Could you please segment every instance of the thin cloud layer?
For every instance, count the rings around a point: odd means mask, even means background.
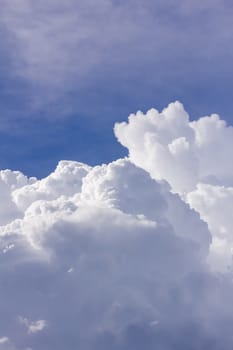
[[[27,91],[28,100],[24,102],[35,110],[50,110],[52,104],[55,109],[54,102],[59,103],[57,114],[70,115],[74,110],[83,113],[91,102],[81,105],[83,90],[94,87],[92,94],[96,94],[96,86],[112,88],[111,82],[120,84],[121,88],[117,89],[118,93],[126,83],[125,76],[139,87],[142,79],[147,80],[148,86],[163,88],[168,86],[170,81],[183,80],[184,71],[190,81],[190,74],[194,83],[197,74],[199,86],[201,72],[205,71],[212,76],[225,76],[225,67],[231,67],[232,57],[231,43],[233,35],[231,27],[232,7],[230,3],[218,0],[208,1],[153,1],[129,0],[125,1],[105,0],[94,1],[90,0],[83,1],[70,0],[65,2],[60,0],[39,1],[25,0],[1,0],[0,24],[1,26],[4,73],[7,70],[9,79],[15,79],[22,89]],[[70,92],[75,93],[79,102],[78,106],[73,102],[70,107]],[[217,73],[215,64],[221,62],[221,68]],[[131,92],[130,101],[135,92],[134,88]],[[103,84],[103,79],[107,79],[108,84]],[[119,75],[123,83],[117,82]],[[63,97],[63,103],[58,102]]]
[[[86,350],[147,349],[199,349],[205,348],[231,350],[233,345],[232,334],[233,317],[232,296],[233,288],[231,271],[226,270],[226,260],[224,256],[230,241],[232,191],[231,186],[231,166],[220,163],[220,157],[208,163],[208,151],[222,147],[219,153],[224,151],[232,131],[216,116],[202,118],[191,123],[181,104],[175,102],[161,113],[151,110],[145,116],[141,113],[130,116],[128,123],[116,125],[115,132],[120,142],[129,148],[129,157],[108,164],[93,167],[74,161],[61,161],[49,176],[41,180],[27,177],[19,172],[7,170],[0,172],[2,195],[0,206],[0,312],[0,349],[17,350],[82,349]],[[220,247],[224,238],[225,246],[217,251],[217,241]],[[221,206],[226,208],[223,214]]]

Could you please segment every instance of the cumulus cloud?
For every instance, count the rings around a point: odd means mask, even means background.
[[[129,148],[129,157],[111,163],[93,167],[74,161],[61,161],[53,173],[42,179],[28,178],[19,172],[1,171],[3,195],[1,202],[0,231],[0,327],[1,331],[0,346],[7,346],[11,350],[42,350],[79,348],[86,350],[147,349],[199,349],[205,348],[231,350],[233,345],[232,336],[233,315],[232,298],[233,286],[231,269],[225,270],[228,245],[230,241],[232,191],[231,187],[231,165],[224,166],[224,160],[217,154],[216,159],[208,162],[208,150],[222,147],[219,153],[223,152],[226,142],[230,142],[231,129],[216,116],[202,118],[191,123],[181,104],[175,102],[161,113],[153,110],[145,114],[130,115],[129,122],[116,125],[115,132],[120,142]],[[227,209],[221,212],[223,206]]]
[[[154,179],[164,179],[168,181],[173,191],[179,193],[181,197],[200,213],[202,219],[208,223],[213,239],[210,257],[212,267],[219,269],[224,269],[232,266],[232,247],[231,220],[233,169],[231,158],[231,152],[233,145],[233,128],[217,115],[205,116],[192,122],[180,102],[170,103],[161,113],[154,109],[149,110],[145,115],[141,112],[129,116],[128,123],[124,122],[115,125],[115,133],[120,143],[129,149],[129,159],[138,166],[148,171]]]
[[[233,221],[232,216],[233,194],[233,188],[225,186],[216,186],[204,183],[199,183],[194,191],[187,194],[187,201],[191,207],[198,211],[203,219],[207,222],[212,233],[213,239],[210,256],[211,264],[214,268],[222,270],[227,268],[232,270],[233,256],[233,238],[232,233]]]
[[[0,225],[6,224],[6,223],[11,221],[13,217],[14,218],[20,215],[19,211],[12,199],[12,192],[17,189],[27,184],[35,182],[35,178],[29,178],[29,179],[20,172],[7,170],[2,170],[0,173],[0,191],[1,195],[0,210]]]
[[[182,103],[176,102],[171,104],[160,113],[155,109],[151,109],[145,114],[139,112],[135,115],[130,115],[128,123],[124,122],[115,125],[115,133],[120,143],[129,149],[129,157],[135,164],[145,169],[156,179],[166,179],[175,191],[181,194],[194,189],[197,183],[202,182],[206,182],[210,184],[231,185],[233,181],[233,165],[229,160],[231,157],[231,149],[233,141],[233,128],[226,125],[226,122],[217,115],[206,116],[194,121],[190,121],[187,113],[184,109]]]

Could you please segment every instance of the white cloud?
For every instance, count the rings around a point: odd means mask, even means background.
[[[5,336],[1,337],[0,338],[0,350],[17,350],[14,346],[9,338]]]
[[[233,199],[233,187],[215,186],[208,184],[203,184],[201,183],[197,185],[197,189],[191,192],[187,196],[187,201],[190,205],[193,208],[199,212],[203,220],[209,223],[208,224],[213,236],[213,242],[210,255],[211,265],[216,269],[232,268],[233,258],[233,237],[232,233],[233,221],[232,215]]]
[[[22,186],[12,192],[13,201],[16,205],[19,210],[24,211],[34,202],[38,200],[43,199],[50,200],[55,199],[62,195],[66,196],[70,196],[75,193],[80,192],[82,183],[82,179],[88,172],[92,168],[84,164],[73,161],[74,162],[61,161],[58,165],[54,172],[47,177],[39,181],[33,183],[26,186]]]
[[[8,337],[1,337],[0,340],[0,344],[3,344],[9,341]]]
[[[179,101],[171,104],[160,113],[156,109],[149,110],[146,114],[140,113],[130,115],[127,123],[115,124],[115,133],[120,143],[128,148],[130,160],[150,173],[153,178],[166,180],[170,183],[172,190],[180,194],[201,216],[208,224],[213,237],[213,242],[210,255],[211,265],[218,269],[222,269],[232,265],[232,235],[231,230],[232,226],[231,213],[232,204],[233,164],[230,160],[233,146],[233,126],[227,126],[225,121],[217,115],[206,116],[191,122],[187,113]]]
[[[0,173],[0,191],[1,195],[0,210],[0,225],[6,224],[6,223],[11,221],[12,219],[20,216],[20,211],[12,200],[12,192],[17,189],[29,183],[32,183],[36,180],[33,178],[27,179],[21,172],[15,171],[6,170],[2,170]]]
[[[36,333],[41,331],[47,326],[47,322],[44,320],[31,321],[31,322],[26,318],[24,318],[20,316],[19,318],[19,322],[25,326],[27,327],[28,333]]]
[[[198,182],[203,182],[223,184],[232,183],[233,173],[233,165],[229,161],[231,154],[231,147],[233,143],[233,128],[226,125],[225,121],[221,120],[218,115],[213,115],[201,118],[195,121],[189,121],[189,117],[180,102],[172,103],[160,113],[154,109],[149,110],[145,115],[140,112],[130,115],[128,123],[115,124],[115,132],[118,139],[124,146],[128,148],[131,161],[150,172],[154,178],[161,179],[165,179],[171,184],[173,189],[180,193],[192,190]]]
[[[225,150],[226,142],[230,142],[231,129],[215,117],[201,119],[196,122],[189,122],[187,114],[178,102],[161,113],[152,110],[146,115],[131,116],[128,124],[117,125],[115,129],[118,139],[129,148],[129,158],[117,160],[109,164],[92,167],[77,162],[61,161],[53,172],[43,180],[29,179],[17,172],[1,172],[3,187],[8,199],[1,202],[4,213],[1,218],[0,235],[0,327],[2,334],[10,340],[10,349],[60,350],[78,348],[86,350],[144,349],[149,350],[159,347],[165,350],[173,348],[186,349],[208,348],[232,350],[232,336],[233,314],[232,299],[233,285],[231,272],[223,269],[230,256],[225,257],[231,237],[231,205],[232,201],[231,174],[231,165],[225,165],[223,160],[216,154],[216,161],[208,162],[208,152],[211,148]]]
[[[15,202],[21,212],[21,218],[17,218],[1,228],[2,245],[12,247],[0,256],[2,267],[0,273],[2,279],[7,278],[10,283],[2,286],[2,305],[9,305],[2,314],[2,327],[12,338],[19,348],[25,346],[34,348],[34,341],[40,349],[44,340],[42,331],[37,333],[37,341],[20,331],[14,322],[16,314],[24,315],[22,319],[30,334],[45,327],[45,323],[28,321],[35,319],[48,321],[49,327],[46,332],[47,347],[67,348],[67,337],[69,333],[75,344],[87,349],[99,349],[99,342],[107,343],[111,334],[113,343],[110,347],[121,341],[127,346],[127,333],[131,326],[151,328],[151,324],[157,319],[166,329],[171,314],[167,309],[172,289],[176,286],[178,293],[183,293],[184,278],[192,273],[199,274],[206,270],[205,260],[210,240],[210,236],[206,226],[192,210],[176,195],[169,193],[169,187],[164,183],[157,183],[144,171],[136,167],[126,159],[91,169],[74,162],[64,162],[62,167],[46,179],[28,184],[12,192],[14,198],[25,198]],[[187,217],[187,222],[192,223],[192,229],[187,232],[181,220],[181,213]],[[80,187],[80,178],[83,174],[83,169],[87,169],[83,182]],[[41,187],[48,196],[41,200]],[[14,291],[13,286],[17,287],[17,296]],[[38,192],[38,197],[30,194]],[[55,177],[58,181],[49,181]],[[67,273],[72,268],[72,273]]]

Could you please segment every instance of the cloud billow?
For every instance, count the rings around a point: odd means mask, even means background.
[[[41,180],[28,178],[19,172],[4,170],[0,172],[0,187],[4,196],[0,204],[0,311],[0,349],[35,350],[68,349],[80,348],[86,350],[147,349],[196,349],[201,348],[232,349],[233,342],[231,333],[233,322],[232,293],[233,289],[231,272],[227,269],[228,259],[224,252],[231,243],[230,231],[231,179],[231,165],[220,161],[220,155],[208,162],[208,151],[214,149],[224,151],[232,131],[216,116],[202,118],[191,123],[181,104],[176,102],[160,113],[153,110],[144,115],[140,113],[131,116],[128,123],[116,125],[115,132],[119,141],[129,149],[129,157],[107,164],[93,167],[74,161],[61,161],[53,173]],[[216,203],[218,197],[226,209],[224,215]]]
[[[215,269],[223,269],[232,265],[232,241],[231,228],[233,223],[231,214],[232,202],[233,174],[233,165],[230,160],[233,146],[233,128],[217,115],[206,116],[194,121],[189,121],[189,116],[180,102],[172,103],[160,113],[154,109],[149,110],[146,114],[140,113],[130,115],[128,122],[119,123],[115,125],[115,133],[120,143],[129,149],[129,158],[133,163],[149,172],[153,179],[164,179],[168,181],[173,191],[178,193],[189,205],[200,213],[201,217],[208,223],[213,239],[210,258]]]

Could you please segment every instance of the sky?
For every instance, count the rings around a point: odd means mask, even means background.
[[[231,125],[233,79],[231,70],[233,49],[231,44],[233,33],[231,21],[233,11],[231,2],[226,0],[132,1],[88,0],[84,3],[77,0],[60,1],[0,0],[0,25],[1,46],[0,65],[0,150],[1,168],[19,169],[31,176],[41,177],[49,174],[60,159],[74,159],[93,164],[108,162],[125,154],[124,149],[117,144],[112,131],[115,122],[126,120],[129,114],[138,110],[145,111],[153,107],[161,109],[169,103],[178,100],[184,104],[193,119],[213,113],[218,113]]]
[[[168,0],[164,1],[78,0],[10,0],[0,0],[0,30],[1,40],[0,75],[0,350],[155,350],[195,350],[200,349],[233,350],[233,292],[233,174],[232,151],[233,147],[232,96],[232,3],[226,0]]]

